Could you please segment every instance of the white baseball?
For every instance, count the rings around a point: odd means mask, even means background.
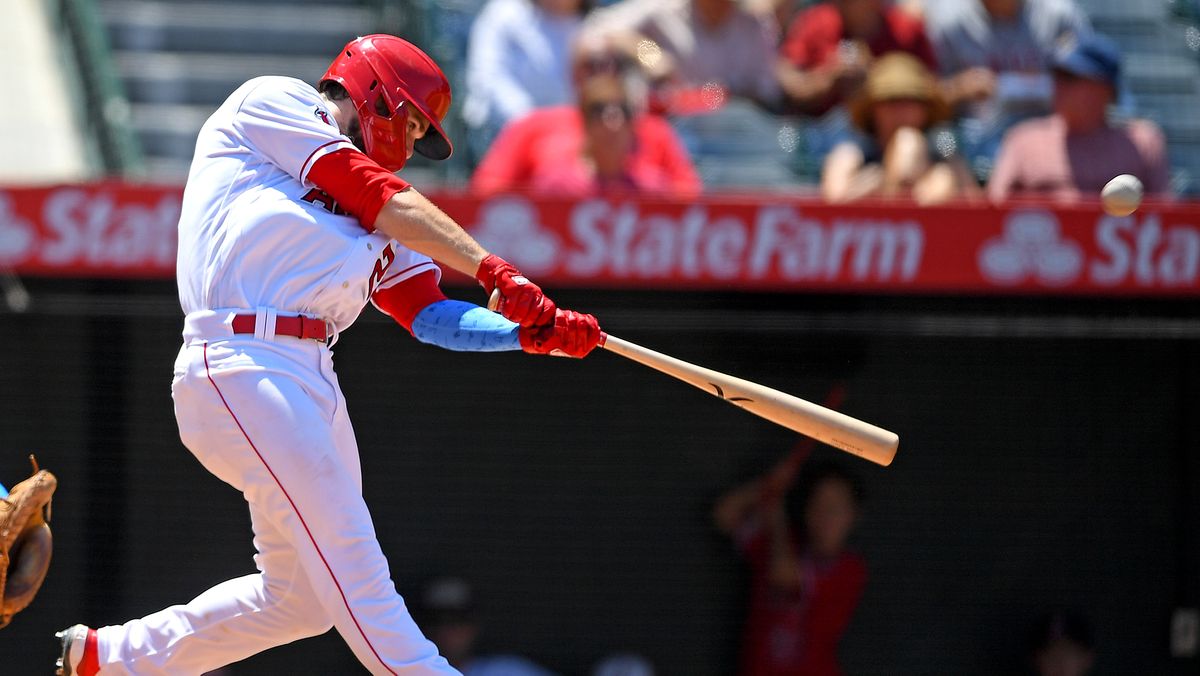
[[[1130,215],[1138,208],[1142,200],[1144,192],[1143,184],[1137,177],[1127,174],[1117,176],[1109,181],[1102,190],[1101,196],[1104,209],[1109,215],[1121,217]]]

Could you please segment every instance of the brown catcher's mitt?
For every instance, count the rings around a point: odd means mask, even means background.
[[[50,472],[39,469],[35,459],[31,454],[34,475],[13,487],[7,498],[0,499],[0,629],[7,625],[13,616],[30,604],[43,582],[48,570],[52,549],[52,536],[47,522],[50,517],[50,502],[58,482]]]

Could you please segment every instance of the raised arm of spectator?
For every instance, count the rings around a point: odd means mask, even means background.
[[[714,524],[718,530],[724,534],[732,536],[738,528],[755,514],[760,507],[764,481],[757,478],[738,486],[728,491],[718,498],[714,506],[713,515]]]
[[[747,519],[758,511],[774,509],[782,506],[784,496],[794,483],[801,465],[807,460],[811,447],[807,450],[796,450],[782,457],[766,475],[744,483],[728,491],[719,498],[714,507],[714,521],[718,529],[726,533],[731,533]]]
[[[839,144],[827,155],[823,165],[820,184],[822,198],[831,203],[844,203],[866,198],[879,192],[883,185],[883,169],[877,165],[864,166],[864,156],[861,149],[853,143],[844,142]]]
[[[960,157],[956,156],[936,163],[921,177],[913,187],[912,194],[914,201],[921,205],[941,204],[954,199],[977,200],[983,195],[966,162]]]
[[[777,60],[776,73],[780,88],[788,99],[801,110],[814,112],[819,111],[834,93],[843,70],[839,62],[835,62],[813,68],[800,68],[787,58]]]
[[[956,107],[962,104],[989,99],[995,94],[996,82],[996,74],[987,67],[971,67],[948,76],[940,80],[939,85],[943,96],[950,105]]]

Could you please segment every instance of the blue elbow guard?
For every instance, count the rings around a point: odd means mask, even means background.
[[[442,300],[431,304],[418,313],[412,322],[412,333],[419,341],[454,351],[474,351],[481,352],[521,350],[518,333],[518,325],[489,310],[470,303],[454,300]]]

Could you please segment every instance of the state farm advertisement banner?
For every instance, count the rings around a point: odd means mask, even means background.
[[[11,269],[18,273],[51,276],[121,277],[173,277],[177,244],[177,229],[182,193],[179,187],[152,187],[107,183],[31,189],[0,189],[0,269]]]
[[[692,202],[628,199],[560,200],[511,195],[483,199],[461,194],[444,194],[431,197],[491,250],[513,261],[528,275],[548,284],[563,286],[909,293],[1004,293],[1076,295],[1200,296],[1200,204],[1154,205],[1126,218],[1107,217],[1094,205],[1066,208],[1027,203],[1003,209],[978,206],[928,208],[889,205],[837,206],[771,196],[737,199],[714,197]],[[0,189],[0,266],[25,274],[61,276],[170,277],[173,273],[181,189],[110,183],[30,189]]]

